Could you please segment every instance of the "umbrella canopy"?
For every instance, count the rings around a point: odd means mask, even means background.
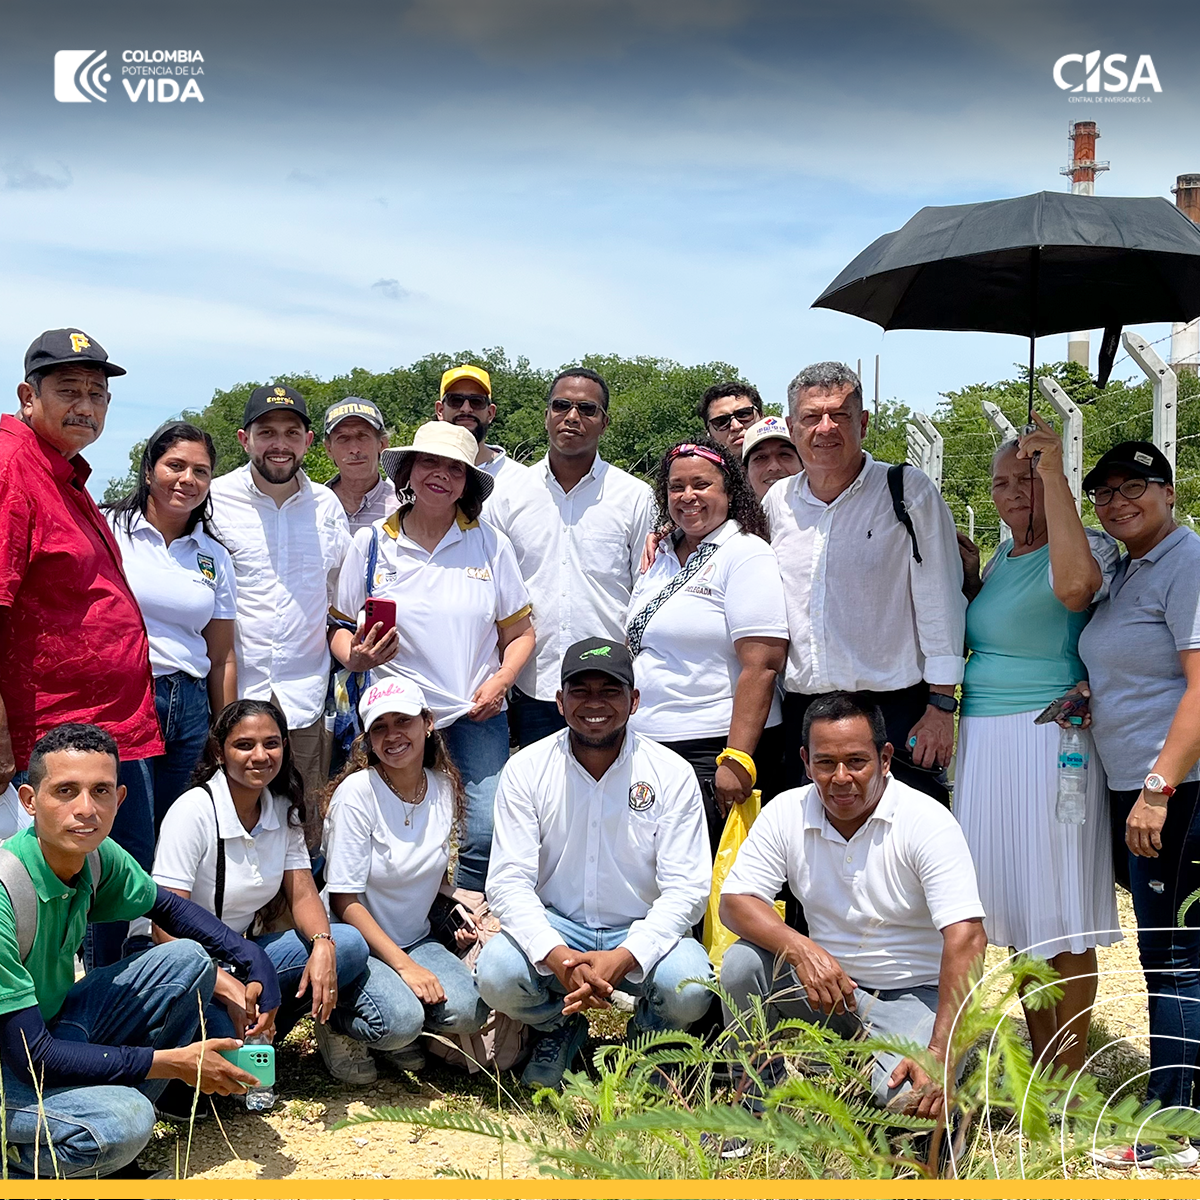
[[[1087,196],[1053,191],[1010,199],[922,209],[899,230],[878,238],[846,267],[813,304],[869,319],[886,330],[903,328],[995,332],[1039,336],[1076,330],[1165,321],[1188,321],[1200,314],[1200,229],[1165,199]]]

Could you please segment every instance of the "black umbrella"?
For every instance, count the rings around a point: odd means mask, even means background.
[[[1104,197],[1046,192],[1011,199],[922,209],[899,230],[880,237],[854,259],[812,305],[847,312],[891,329],[909,328],[1013,333],[1030,337],[1030,410],[1032,406],[1035,337],[1078,329],[1105,328],[1098,383],[1103,388],[1114,361],[1121,325],[1166,321],[1188,321],[1200,314],[1200,229],[1163,198]]]

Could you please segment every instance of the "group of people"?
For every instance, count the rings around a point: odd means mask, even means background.
[[[148,438],[133,492],[103,512],[89,496],[83,450],[101,434],[118,368],[81,329],[47,331],[28,350],[17,415],[0,418],[0,766],[11,836],[0,852],[0,1034],[12,1173],[129,1173],[158,1112],[191,1110],[191,1090],[239,1094],[254,1080],[214,1052],[278,1034],[309,1014],[328,1070],[347,1084],[372,1082],[380,1062],[420,1070],[420,1033],[472,1034],[496,1011],[534,1031],[524,1082],[556,1087],[587,1039],[586,1011],[625,991],[636,1000],[630,1033],[712,1023],[709,961],[697,937],[725,815],[757,789],[765,805],[722,888],[721,919],[738,938],[720,967],[733,1032],[759,996],[772,1014],[907,1036],[946,1062],[955,1016],[987,941],[1049,959],[1062,978],[1060,1001],[1026,1008],[1038,1060],[1082,1069],[1099,946],[1118,938],[1113,879],[1132,889],[1150,995],[1150,1095],[1167,1106],[1191,1104],[1200,1026],[1200,915],[1184,903],[1200,884],[1200,541],[1174,523],[1171,464],[1148,443],[1115,445],[1084,480],[1102,530],[1084,527],[1063,471],[1060,441],[1045,422],[995,452],[991,493],[1013,535],[985,566],[924,474],[874,460],[862,447],[868,423],[858,376],[840,362],[807,366],[788,386],[786,419],[765,414],[759,392],[741,380],[715,385],[698,402],[696,437],[667,450],[651,487],[599,456],[611,398],[604,378],[582,366],[561,371],[546,393],[547,455],[526,467],[486,440],[497,410],[488,371],[467,363],[444,372],[432,420],[394,449],[376,403],[349,396],[322,413],[323,441],[338,473],[321,486],[301,466],[316,436],[303,396],[282,384],[253,390],[238,435],[248,461],[222,475],[206,432],[174,420]],[[1058,726],[1034,718],[1071,691],[1094,746],[1083,825],[1055,820]],[[930,1116],[942,1112],[943,1085],[910,1059],[880,1055],[871,1078],[875,1099]],[[1193,1148],[1136,1146],[1109,1155],[1115,1166],[1195,1160]],[[501,930],[487,939],[450,889],[485,899]],[[962,691],[953,809],[948,781]]]

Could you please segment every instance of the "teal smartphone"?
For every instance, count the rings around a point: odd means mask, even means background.
[[[254,1076],[258,1081],[259,1086],[266,1088],[273,1086],[275,1081],[275,1047],[269,1044],[242,1045],[235,1050],[221,1051],[221,1055],[234,1065]]]

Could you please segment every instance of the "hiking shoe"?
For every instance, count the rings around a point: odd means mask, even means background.
[[[326,1023],[314,1022],[314,1029],[317,1046],[326,1068],[331,1076],[338,1082],[355,1085],[365,1085],[377,1081],[377,1068],[366,1046],[348,1036],[336,1033]]]
[[[1155,1144],[1139,1143],[1130,1146],[1120,1147],[1115,1146],[1092,1152],[1093,1162],[1110,1169],[1127,1170],[1134,1168],[1175,1169],[1186,1169],[1195,1165],[1200,1159],[1200,1153],[1194,1145],[1184,1143],[1170,1147],[1161,1147]]]
[[[754,1148],[749,1140],[741,1137],[723,1138],[711,1133],[703,1132],[700,1138],[701,1147],[711,1155],[726,1160],[740,1159],[749,1156]]]
[[[186,1125],[192,1120],[192,1109],[195,1096],[194,1089],[180,1080],[171,1080],[154,1103],[155,1112],[158,1119]],[[200,1122],[210,1118],[212,1110],[211,1105],[206,1095],[201,1095],[195,1106],[195,1121]]]
[[[425,1053],[415,1041],[394,1051],[379,1052],[379,1056],[397,1070],[406,1072],[417,1073],[423,1070],[427,1063],[427,1058]]]
[[[561,1084],[564,1073],[571,1065],[587,1039],[589,1030],[587,1020],[580,1014],[574,1014],[558,1029],[541,1034],[534,1045],[531,1058],[521,1077],[522,1084],[530,1088],[543,1087],[557,1089]]]

